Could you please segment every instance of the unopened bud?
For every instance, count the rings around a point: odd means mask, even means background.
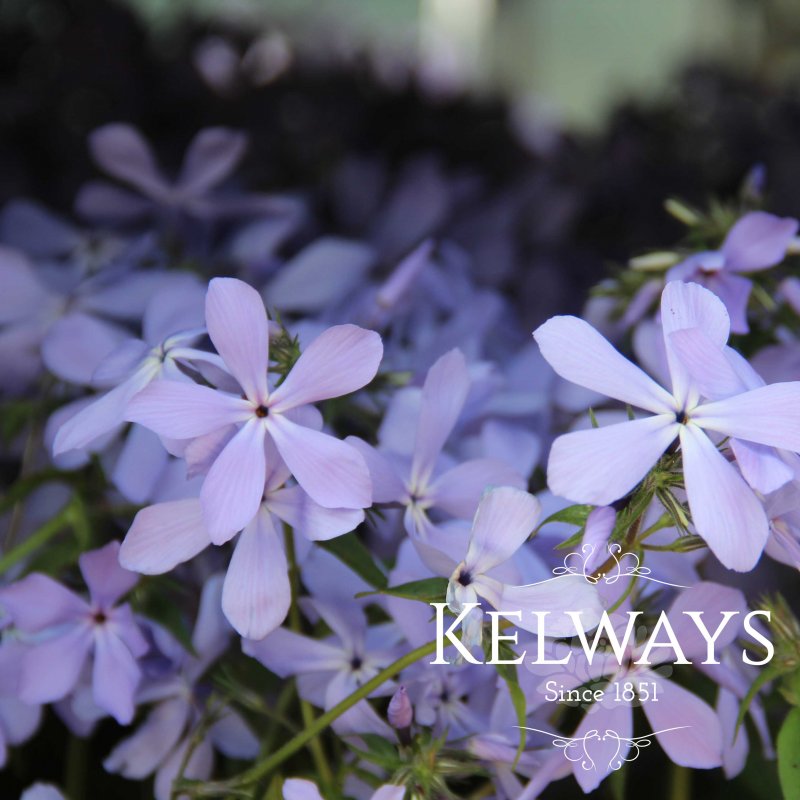
[[[405,687],[401,685],[393,696],[388,706],[387,717],[391,726],[400,731],[410,728],[413,718],[413,709]]]
[[[631,269],[642,272],[662,272],[677,264],[680,260],[679,254],[669,251],[657,251],[634,257],[629,260],[629,265]]]
[[[701,217],[696,211],[677,199],[671,198],[665,201],[664,206],[667,212],[672,216],[690,227],[698,225],[701,221]]]

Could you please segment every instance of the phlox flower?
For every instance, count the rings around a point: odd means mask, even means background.
[[[54,456],[90,445],[105,434],[124,424],[127,405],[130,399],[153,380],[164,379],[190,381],[179,368],[179,362],[203,361],[213,363],[219,362],[218,356],[194,348],[190,345],[203,334],[202,294],[198,282],[187,275],[185,280],[168,284],[147,304],[142,320],[142,338],[130,337],[123,339],[96,369],[93,377],[101,380],[101,384],[114,386],[109,391],[95,398],[86,404],[81,401],[80,410],[60,425],[53,443]]]
[[[798,222],[794,219],[778,217],[762,211],[755,211],[744,215],[731,228],[719,250],[696,253],[670,269],[667,274],[667,281],[678,280],[698,283],[705,286],[720,298],[729,312],[732,333],[747,333],[749,329],[746,310],[753,283],[741,274],[760,271],[774,266],[784,259],[787,250],[798,229]]]
[[[470,386],[470,379],[464,355],[455,348],[437,360],[428,372],[422,389],[419,409],[413,433],[400,426],[399,436],[413,435],[413,452],[410,457],[404,454],[376,449],[356,437],[348,437],[347,441],[356,447],[366,460],[372,480],[374,503],[400,504],[404,511],[404,525],[408,534],[428,542],[436,529],[429,512],[436,510],[461,519],[471,519],[483,491],[489,485],[524,486],[524,480],[514,469],[499,459],[477,458],[449,467],[443,465],[442,450],[457,423],[466,402]]]
[[[555,672],[559,668],[528,663],[525,668],[534,676],[547,675],[534,691],[544,693],[546,683],[553,679],[566,690],[607,678],[602,699],[592,704],[571,738],[579,741],[578,750],[585,745],[587,757],[572,762],[572,773],[585,793],[595,789],[610,772],[621,765],[630,751],[633,734],[633,702],[640,704],[657,740],[669,758],[676,764],[699,769],[713,768],[722,765],[723,743],[722,729],[716,713],[706,702],[660,673],[659,665],[672,663],[677,653],[669,646],[652,648],[648,653],[649,665],[633,663],[643,657],[647,644],[630,641],[619,660],[614,653],[597,652],[590,661],[583,650],[560,643],[551,644],[550,660],[562,659],[570,653],[569,672]],[[708,645],[693,622],[684,612],[699,611],[714,621],[724,611],[748,611],[743,595],[736,590],[712,583],[701,583],[679,594],[667,612],[678,646],[687,660],[699,662],[707,658]],[[740,626],[728,624],[715,643],[718,651],[734,641]],[[617,637],[621,639],[628,623],[626,615],[614,614],[611,618]],[[626,684],[633,686],[635,698],[628,700],[625,693]],[[657,699],[651,699],[655,690]]]
[[[76,207],[81,215],[100,220],[128,221],[147,215],[154,208],[173,213],[179,212],[193,216],[209,216],[215,208],[211,192],[232,173],[243,157],[247,146],[247,138],[243,133],[220,127],[201,130],[190,144],[185,155],[181,172],[175,181],[168,180],[161,172],[150,147],[137,129],[127,124],[111,123],[97,129],[89,136],[89,147],[93,159],[105,172],[136,190],[137,194],[105,182],[93,181],[83,186],[76,199]]]
[[[283,800],[323,800],[322,796],[314,783],[308,780],[295,778],[290,778],[283,782]],[[370,800],[403,800],[407,789],[403,786],[384,784],[372,794]]]
[[[700,285],[672,281],[664,288],[661,304],[662,328],[672,387],[668,392],[614,349],[612,345],[584,321],[574,317],[553,317],[533,333],[547,361],[561,377],[649,412],[650,416],[594,429],[576,431],[556,438],[548,462],[548,484],[553,493],[577,502],[607,505],[626,495],[641,480],[675,439],[680,440],[686,491],[695,528],[725,567],[746,572],[756,564],[769,535],[768,521],[761,502],[731,463],[719,452],[709,435],[721,434],[751,444],[800,451],[800,382],[778,383],[739,392],[728,382],[732,368],[722,354],[731,325],[723,303]],[[705,384],[717,381],[735,393],[705,403],[695,376],[706,370]]]
[[[337,603],[308,597],[303,603],[306,614],[323,619],[333,633],[323,639],[314,639],[281,627],[259,641],[243,639],[243,651],[254,658],[283,679],[296,675],[299,695],[317,706],[328,710],[372,678],[401,654],[398,645],[401,636],[399,630],[391,623],[367,626],[364,613],[356,602],[343,600]],[[332,725],[339,735],[371,733],[392,739],[392,729],[380,718],[366,700],[362,700],[338,718]],[[396,687],[393,682],[387,681],[372,696],[392,696]]]
[[[282,523],[290,524],[295,534],[310,540],[330,539],[353,530],[364,518],[363,509],[329,509],[316,504],[301,486],[286,486],[289,472],[270,439],[264,445],[269,466],[259,507],[240,533],[228,567],[221,596],[222,608],[231,625],[244,637],[260,640],[284,621],[291,603],[291,591],[283,542]],[[161,574],[196,556],[213,542],[206,527],[201,500],[195,497],[171,500],[146,507],[138,512],[123,542],[120,552],[121,563],[129,569],[146,574]]]
[[[431,545],[420,543],[416,545],[424,561],[440,574],[449,576],[447,604],[458,616],[468,604],[484,601],[500,612],[510,612],[509,618],[515,626],[540,635],[561,636],[575,636],[575,623],[563,612],[570,611],[578,613],[584,629],[593,629],[600,620],[603,609],[596,587],[579,575],[564,575],[529,585],[515,585],[513,581],[520,576],[510,561],[535,529],[541,513],[540,503],[533,495],[512,487],[500,487],[486,490],[475,513],[463,560],[456,561],[459,545],[463,553],[464,541],[459,532],[452,535],[441,530]],[[465,622],[463,641],[467,644],[479,644],[483,612],[477,607],[472,609]],[[549,612],[544,631],[540,629],[540,623],[534,612]]]
[[[133,780],[141,780],[154,773],[154,800],[169,800],[173,783],[185,758],[195,727],[204,711],[207,688],[202,682],[202,677],[230,644],[231,631],[220,611],[221,577],[213,576],[204,583],[197,620],[192,635],[193,656],[182,650],[177,669],[155,679],[144,681],[137,695],[138,704],[155,703],[147,716],[135,732],[117,744],[104,762],[105,769]],[[212,724],[187,761],[183,776],[192,779],[207,779],[213,772],[214,748],[231,758],[252,759],[259,753],[258,741],[243,719],[232,709],[226,708]]]
[[[335,326],[323,332],[303,352],[283,382],[276,389],[268,386],[269,334],[267,315],[258,291],[236,279],[218,278],[211,280],[206,299],[206,324],[210,337],[227,368],[241,386],[241,394],[184,382],[163,380],[151,383],[130,401],[127,418],[171,439],[194,439],[214,434],[206,443],[211,447],[225,445],[214,453],[200,493],[204,524],[213,543],[222,544],[253,520],[261,503],[267,470],[265,443],[269,438],[299,484],[315,503],[327,508],[366,508],[372,501],[370,476],[363,458],[355,448],[311,427],[320,418],[310,404],[356,391],[373,379],[383,354],[379,335],[352,325]],[[224,440],[233,425],[237,428],[231,439]]]
[[[128,604],[118,605],[118,600],[136,585],[139,576],[120,567],[118,562],[119,542],[112,542],[102,548],[81,554],[79,561],[81,572],[89,589],[89,602],[44,574],[33,573],[0,591],[0,604],[11,618],[15,627],[23,636],[28,650],[22,655],[19,682],[19,699],[30,704],[53,702],[65,697],[74,689],[90,656],[93,663],[92,685],[94,702],[122,724],[128,724],[134,715],[134,697],[142,674],[137,661],[147,651],[148,646]]]

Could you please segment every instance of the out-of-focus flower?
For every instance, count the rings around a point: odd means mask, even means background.
[[[285,781],[283,785],[283,800],[323,800],[322,796],[314,782],[303,779],[291,778]],[[385,784],[377,789],[371,796],[370,800],[403,800],[406,790],[404,786]]]
[[[795,219],[781,218],[759,210],[745,215],[731,228],[719,250],[702,252],[692,255],[668,271],[666,280],[679,280],[694,282],[704,285],[720,298],[730,313],[731,332],[741,334],[747,333],[749,329],[746,310],[752,287],[752,282],[740,274],[760,271],[774,266],[782,261],[790,244],[798,229],[798,223]]]
[[[204,583],[196,625],[192,637],[193,655],[184,652],[178,670],[144,683],[137,695],[138,704],[156,702],[136,732],[116,745],[104,762],[105,769],[131,779],[142,780],[155,772],[154,797],[158,800],[169,800],[173,782],[177,776],[190,746],[195,747],[184,766],[183,777],[202,780],[212,775],[214,748],[230,758],[251,759],[257,755],[259,748],[257,739],[239,714],[227,707],[209,727],[206,734],[199,742],[192,743],[193,730],[204,713],[207,688],[201,682],[202,677],[229,645],[231,631],[220,611],[221,576],[213,576]]]
[[[672,281],[662,294],[661,321],[672,386],[670,393],[624,357],[587,323],[575,317],[554,317],[533,334],[549,364],[565,379],[650,412],[651,416],[595,429],[572,432],[559,437],[552,446],[548,467],[548,483],[553,493],[575,501],[606,505],[624,496],[642,479],[676,438],[680,439],[687,496],[696,529],[725,567],[746,572],[756,564],[770,532],[762,504],[733,466],[721,454],[707,434],[723,434],[749,443],[800,451],[800,419],[795,411],[800,403],[800,382],[774,384],[738,393],[739,379],[722,352],[729,334],[729,317],[722,303],[702,286]],[[706,381],[720,391],[724,385],[735,393],[716,401],[704,402],[695,376],[704,371]]]
[[[93,656],[93,701],[122,724],[127,724],[133,719],[135,694],[142,673],[137,661],[149,648],[128,604],[116,604],[138,581],[138,575],[120,567],[118,562],[119,542],[112,542],[100,549],[86,552],[79,559],[81,571],[90,593],[89,602],[42,573],[33,573],[0,591],[0,602],[28,646],[21,658],[19,698],[30,704],[53,702],[66,696],[74,689],[89,658]]]

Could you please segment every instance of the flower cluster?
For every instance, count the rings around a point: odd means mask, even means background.
[[[175,179],[168,178],[138,130],[116,123],[94,132],[88,146],[97,165],[120,184],[86,184],[76,201],[85,229],[21,200],[3,209],[0,231],[14,231],[0,252],[0,347],[5,438],[21,473],[0,504],[7,523],[0,560],[0,761],[36,734],[46,704],[79,739],[112,722],[121,729],[104,754],[103,769],[132,781],[151,780],[157,797],[438,798],[465,791],[500,800],[531,800],[568,774],[588,793],[655,739],[674,764],[736,776],[745,767],[753,731],[770,759],[775,726],[762,701],[770,678],[796,706],[798,622],[780,597],[761,618],[740,572],[800,570],[800,307],[796,279],[789,274],[798,222],[743,208],[722,234],[700,212],[673,205],[693,230],[673,251],[643,255],[600,286],[582,316],[553,316],[531,332],[518,323],[519,308],[437,230],[426,230],[397,251],[397,207],[377,209],[366,241],[319,234],[315,211],[296,198],[243,192],[230,180],[248,144],[240,132],[215,127],[196,134]],[[634,736],[638,705],[652,733]],[[26,797],[57,797],[56,789],[39,784]],[[573,689],[581,699],[575,713],[564,704]]]

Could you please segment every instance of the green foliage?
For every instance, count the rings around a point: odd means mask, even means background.
[[[795,707],[791,709],[782,726],[777,738],[778,773],[784,800],[800,800],[800,708]]]

